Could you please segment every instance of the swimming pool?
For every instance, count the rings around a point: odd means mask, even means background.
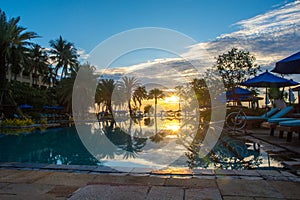
[[[21,162],[78,165],[94,165],[130,167],[149,167],[153,168],[172,167],[180,167],[218,169],[244,169],[272,167],[282,167],[279,161],[271,159],[269,155],[256,145],[247,141],[243,141],[229,136],[221,136],[212,150],[206,155],[200,155],[199,150],[203,145],[201,142],[203,138],[201,131],[191,132],[193,128],[190,123],[186,123],[179,119],[161,119],[145,118],[128,121],[108,121],[83,123],[79,128],[85,128],[86,131],[83,145],[83,136],[79,134],[75,127],[57,128],[53,128],[45,130],[37,130],[16,135],[6,134],[2,134],[0,138],[0,162]]]

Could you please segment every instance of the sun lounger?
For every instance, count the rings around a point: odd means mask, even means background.
[[[279,109],[275,108],[272,109],[268,112],[267,113],[260,116],[246,116],[247,127],[251,127],[254,123],[257,123],[267,121],[271,119],[281,118],[288,115],[289,114],[293,111],[293,106],[289,106],[285,108],[284,108],[279,111],[277,110]]]
[[[273,136],[274,136],[274,134],[276,127],[279,123],[280,122],[292,120],[295,120],[295,118],[269,118],[267,121],[262,123],[261,126],[265,128],[269,128],[270,130],[270,135]]]
[[[279,125],[275,128],[279,130],[279,137],[282,138],[283,138],[284,131],[288,132],[287,133],[287,142],[290,142],[292,140],[292,136],[293,132],[299,133],[298,134],[300,140],[300,120],[298,119],[296,120],[291,120],[287,121],[279,122]]]
[[[278,108],[274,108],[272,109],[266,113],[262,114],[264,115],[258,116],[247,116],[244,118],[248,121],[249,120],[265,120],[269,118],[269,117],[273,115],[280,110],[276,109]]]

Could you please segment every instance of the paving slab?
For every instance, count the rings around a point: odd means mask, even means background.
[[[262,176],[274,176],[272,177],[277,176],[282,176],[282,175],[279,171],[273,170],[257,170],[258,173]]]
[[[148,177],[130,176],[121,176],[103,175],[96,175],[94,179],[89,183],[92,184],[122,184],[141,185],[164,185],[165,183],[165,179],[157,177]]]
[[[233,170],[236,175],[245,176],[260,176],[260,173],[259,175],[258,170]]]
[[[117,170],[106,166],[98,166],[92,170],[94,171],[92,172],[100,172],[104,173],[119,172]]]
[[[286,198],[270,198],[260,197],[256,197],[255,200],[286,200]]]
[[[20,194],[16,195],[8,194],[0,194],[0,199],[3,200],[35,200],[64,200],[67,198],[63,197],[57,197],[46,194],[42,194],[40,195],[36,194],[32,193],[34,194]]]
[[[118,183],[123,184],[130,184],[147,185],[164,185],[165,183],[165,179],[155,177],[151,177],[143,178],[135,176],[127,176],[122,179],[118,179],[121,181]]]
[[[46,165],[40,168],[45,169],[58,169],[73,170],[90,171],[91,171],[98,167],[97,166],[81,165],[59,165],[49,164],[51,165]]]
[[[194,200],[209,199],[218,200],[222,200],[222,198],[219,190],[217,189],[219,188],[202,188],[200,189],[193,188],[189,189],[186,189],[185,192],[185,200]]]
[[[82,188],[73,194],[69,199],[70,200],[80,200],[85,199],[104,200],[111,199],[109,200],[125,199],[129,199],[142,200],[146,199],[147,194],[149,187],[145,186],[129,186],[131,185],[123,186],[101,185],[89,185]]]
[[[92,181],[96,176],[97,175],[89,174],[80,174],[70,173],[60,172],[56,172],[42,178],[35,182],[38,183],[42,184],[59,185],[78,186],[84,186],[88,183]]]
[[[4,170],[6,171],[6,175],[0,175],[1,176],[3,176],[0,179],[1,182],[16,183],[32,183],[52,173],[50,172],[35,171],[17,170],[12,171],[8,170]],[[1,170],[0,170],[1,173],[3,171]]]
[[[128,173],[132,171],[133,169],[133,167],[119,167],[115,166],[111,168],[117,171],[122,173],[127,172]]]
[[[168,186],[179,186],[187,188],[191,188],[195,187],[200,188],[217,188],[216,182],[215,179],[209,180],[211,179],[203,179],[203,180],[198,178],[186,179],[176,179],[172,178],[170,179],[166,179],[166,181],[165,185]]]
[[[211,169],[193,169],[193,173],[197,175],[215,175],[215,171]]]
[[[299,182],[295,182],[277,181],[270,181],[269,184],[273,186],[275,188],[282,194],[287,198],[290,199],[300,199],[300,184]]]
[[[71,194],[78,190],[80,188],[76,186],[67,186],[57,185],[59,186],[54,186],[51,190],[47,192],[47,194],[55,197],[62,197],[66,198],[70,196],[70,194]]]
[[[146,173],[150,173],[154,170],[151,168],[132,168],[134,169],[130,172],[133,173],[143,173],[141,174]]]
[[[236,175],[235,172],[236,171],[230,170],[226,170],[218,169],[220,170],[215,170],[215,174],[217,175],[221,175],[230,176]]]
[[[215,176],[211,176],[199,175],[194,175],[193,178],[204,179],[212,179],[210,180],[215,179],[217,178]]]
[[[223,200],[256,200],[256,198],[252,197],[238,196],[223,196]]]
[[[177,187],[172,187],[156,186],[152,186],[147,196],[147,200],[159,200],[163,199],[168,200],[166,199],[175,200],[182,200],[184,195],[184,191],[183,188]]]
[[[20,195],[26,194],[30,195],[33,194],[37,195],[40,194],[44,194],[54,188],[54,186],[53,185],[39,184],[35,184],[17,183],[12,183],[14,184],[10,184],[0,189],[0,194]]]
[[[10,183],[1,183],[0,181],[0,189],[8,185]]]
[[[266,197],[279,198],[283,198],[283,195],[279,192],[273,187],[264,180],[246,180],[242,179],[234,180],[234,179],[229,181],[221,179],[217,179],[217,183],[222,195],[226,196],[236,196],[257,197]]]
[[[251,180],[262,180],[265,178],[258,176],[240,176],[240,179]]]

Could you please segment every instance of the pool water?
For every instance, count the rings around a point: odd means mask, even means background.
[[[113,122],[109,121],[84,123],[78,128],[73,127],[59,128],[53,128],[45,130],[36,130],[15,135],[11,134],[0,134],[0,162],[21,162],[78,165],[100,165],[109,166],[144,167],[161,168],[166,166],[171,167],[206,168],[213,169],[242,169],[263,168],[282,167],[279,161],[273,159],[260,147],[255,144],[228,136],[221,136],[215,146],[207,155],[203,156],[199,155],[199,149],[202,145],[201,142],[194,142],[199,132],[194,133],[190,132],[193,126],[177,119],[161,120],[148,118],[144,119],[131,121]],[[87,131],[82,135],[83,130]]]

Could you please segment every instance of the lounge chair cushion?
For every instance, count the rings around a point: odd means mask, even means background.
[[[272,118],[268,119],[268,122],[273,123],[278,123],[284,121],[295,120],[295,118]]]
[[[267,118],[271,116],[278,111],[278,109],[276,108],[274,108],[272,109],[266,113],[260,116],[250,116],[240,117],[247,120],[264,120],[269,119]]]
[[[281,110],[277,113],[270,117],[271,118],[280,118],[286,115],[293,110],[293,106],[289,106]]]
[[[273,115],[277,112],[278,112],[278,108],[272,108],[271,110],[266,113],[260,116],[265,118],[267,114],[267,117],[269,117]]]
[[[251,120],[263,120],[267,119],[267,118],[260,116],[244,116],[246,117],[241,117],[242,119]]]
[[[285,126],[294,127],[300,126],[300,120],[291,120],[287,121],[279,122],[280,127],[281,126]]]

